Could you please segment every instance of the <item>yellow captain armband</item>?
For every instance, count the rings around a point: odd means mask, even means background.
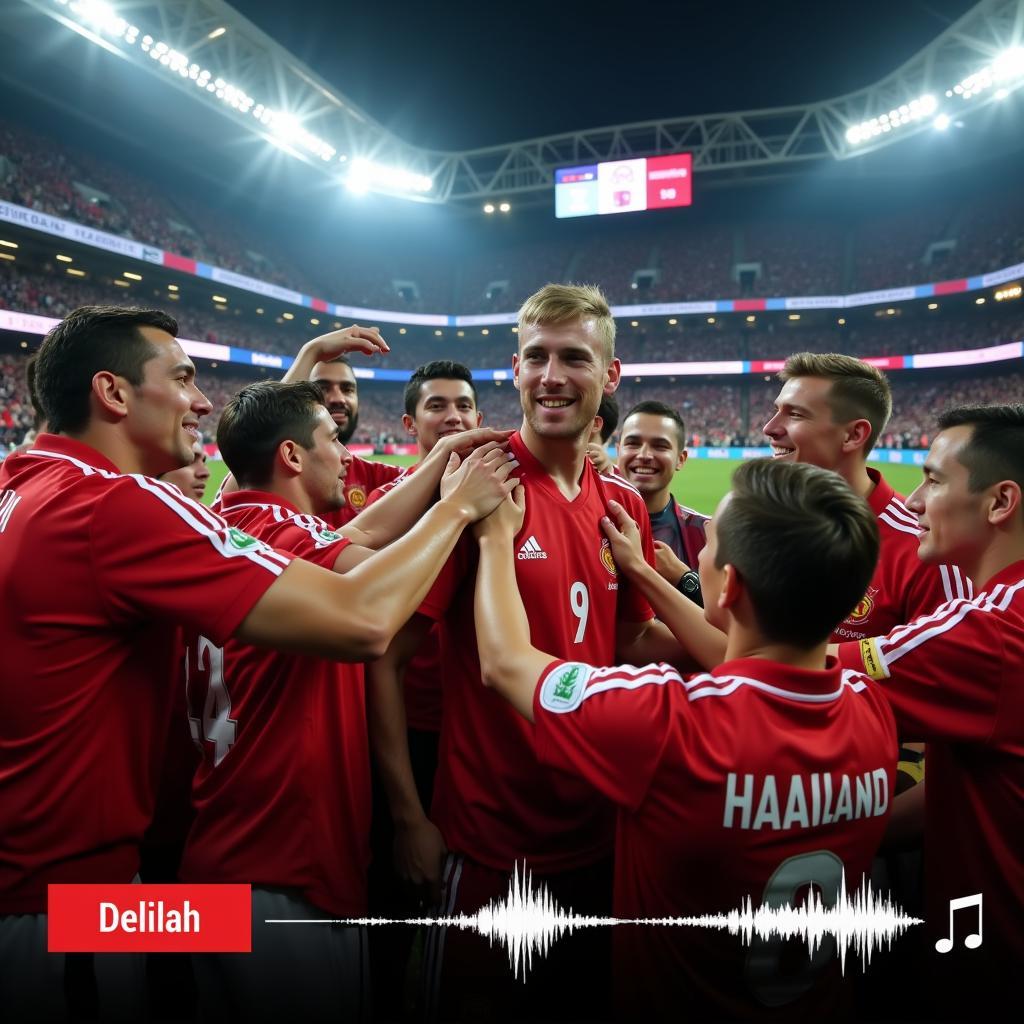
[[[864,673],[876,680],[883,680],[889,678],[889,674],[877,646],[876,638],[867,638],[860,641],[860,650]]]

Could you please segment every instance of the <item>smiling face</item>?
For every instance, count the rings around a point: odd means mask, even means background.
[[[846,433],[845,424],[835,423],[829,399],[832,383],[829,379],[817,377],[795,377],[785,382],[775,402],[776,412],[762,429],[769,440],[774,458],[811,464],[826,469],[835,470],[840,462]]]
[[[358,411],[359,405],[356,378],[350,365],[338,362],[317,363],[311,374],[311,380],[319,385],[323,393],[325,403],[340,432],[340,439],[343,444],[348,442],[354,434],[358,423]]]
[[[140,330],[152,347],[154,355],[143,364],[142,382],[137,386],[130,386],[127,399],[128,411],[124,423],[143,472],[153,477],[190,464],[194,458],[193,445],[200,440],[199,419],[211,411],[212,406],[195,384],[195,367],[176,340],[170,335],[155,327],[143,326]]]
[[[196,442],[193,446],[194,459],[191,464],[163,475],[162,479],[175,485],[186,495],[198,501],[202,501],[210,474],[205,450],[200,442]]]
[[[615,392],[619,379],[619,363],[617,359],[608,360],[607,345],[601,336],[593,318],[569,323],[552,325],[524,324],[519,333],[520,350],[513,358],[514,382],[520,393],[526,424],[537,437],[548,439],[585,439],[589,437],[602,395]]]
[[[687,455],[685,448],[681,450],[678,425],[671,418],[650,413],[637,412],[627,418],[623,426],[618,455],[618,467],[625,477],[645,497],[667,491],[677,470],[685,463]]]
[[[922,482],[907,499],[907,507],[918,515],[921,531],[918,553],[921,560],[930,563],[952,563],[963,567],[969,574],[990,541],[991,532],[986,511],[989,489],[973,492],[969,489],[969,470],[958,458],[970,441],[973,427],[962,425],[943,430],[936,436],[925,462]]]
[[[466,380],[439,378],[425,381],[421,385],[414,416],[403,415],[403,423],[410,436],[416,439],[422,458],[432,450],[440,438],[472,429],[480,425],[483,416],[477,410],[472,387]]]

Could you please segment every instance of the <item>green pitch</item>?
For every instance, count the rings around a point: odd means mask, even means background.
[[[681,472],[677,473],[672,488],[673,493],[683,504],[709,514],[713,512],[722,496],[727,492],[731,476],[739,462],[690,459]],[[898,492],[906,495],[916,487],[922,475],[919,467],[892,465],[884,468],[886,478]],[[211,500],[226,472],[225,464],[220,460],[210,462],[211,475],[207,488],[206,501]],[[408,466],[417,460],[411,456],[382,456],[381,461]]]

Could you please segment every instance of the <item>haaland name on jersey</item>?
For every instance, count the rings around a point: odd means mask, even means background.
[[[730,772],[727,777],[723,821],[723,827],[749,830],[807,828],[831,824],[841,821],[880,816],[886,813],[889,803],[888,777],[885,769],[880,767],[852,777],[846,774],[835,775],[829,772],[790,776],[787,784],[784,775],[779,783],[774,774],[759,776]],[[784,799],[780,800],[780,786],[788,787]]]

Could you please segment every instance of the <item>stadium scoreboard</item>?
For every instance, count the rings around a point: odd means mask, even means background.
[[[556,218],[611,214],[692,205],[692,153],[601,162],[555,170],[555,206]]]

